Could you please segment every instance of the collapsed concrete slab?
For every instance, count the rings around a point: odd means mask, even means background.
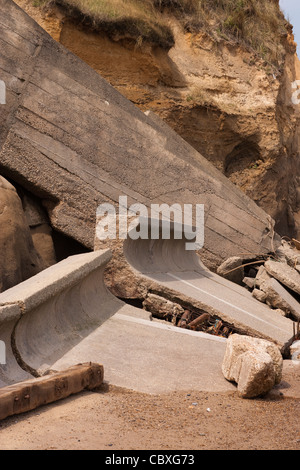
[[[240,252],[265,253],[275,248],[277,241],[273,228],[274,224],[270,217],[205,159],[152,113],[143,113],[114,89],[91,68],[56,42],[17,6],[10,0],[2,0],[0,7],[1,22],[0,29],[0,79],[6,83],[6,104],[0,106],[0,172],[39,197],[46,208],[53,228],[75,239],[87,247],[93,249],[96,209],[99,204],[109,202],[116,206],[121,195],[128,196],[128,204],[141,203],[149,208],[152,203],[205,205],[205,246],[202,254],[209,267],[220,265],[221,260]]]
[[[0,366],[0,385],[4,386],[42,376],[52,371],[63,371],[77,364],[85,362],[99,363],[104,366],[104,379],[115,385],[150,393],[159,393],[178,389],[213,390],[225,391],[229,388],[221,374],[221,366],[226,346],[226,339],[214,337],[205,333],[182,330],[164,322],[152,320],[150,313],[124,303],[111,294],[104,285],[104,270],[111,257],[111,253],[107,251],[99,251],[71,257],[51,267],[22,283],[0,294],[0,338],[6,345],[6,364]]]
[[[284,285],[293,291],[300,296],[300,274],[294,269],[288,265],[277,261],[268,260],[265,264],[265,267],[268,273]]]
[[[263,287],[263,293],[265,293],[266,297],[265,301],[267,302],[275,308],[279,308],[285,312],[286,314],[289,313],[296,319],[300,319],[300,305],[298,301],[275,279],[270,277],[268,283],[265,283]]]
[[[123,245],[123,253],[120,251],[120,259],[123,255],[123,262],[127,264],[127,274],[132,284],[139,285],[140,289],[146,292],[161,293],[167,298],[173,300],[180,300],[181,304],[191,305],[211,314],[216,315],[239,330],[247,334],[272,341],[281,347],[293,336],[293,322],[289,319],[253,298],[252,294],[246,289],[212,272],[205,267],[197,253],[193,251],[186,251],[186,240],[183,235],[180,239],[175,237],[173,232],[170,240],[160,238],[155,240],[147,239],[131,239],[129,234]],[[144,223],[152,224],[149,220]]]

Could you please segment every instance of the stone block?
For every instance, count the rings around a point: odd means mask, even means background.
[[[282,375],[283,360],[279,348],[274,344],[266,340],[234,334],[227,341],[227,345],[222,366],[222,370],[224,377],[228,380],[236,383],[239,395],[244,398],[251,398],[265,394],[281,381]]]

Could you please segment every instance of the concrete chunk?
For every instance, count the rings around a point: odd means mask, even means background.
[[[153,294],[148,294],[146,298],[143,302],[143,308],[161,318],[172,317],[175,319],[180,315],[180,316],[184,313],[184,309],[180,305],[170,301],[160,296]]]
[[[249,289],[253,289],[255,286],[255,278],[249,277],[244,277],[243,280],[243,284],[245,284]]]
[[[165,123],[151,113],[146,114],[123,96],[94,70],[53,39],[48,34],[11,0],[1,0],[0,5],[0,17],[4,25],[0,57],[0,74],[12,77],[6,84],[7,94],[7,106],[0,106],[0,158],[1,168],[21,185],[25,184],[35,196],[47,195],[47,214],[54,229],[76,240],[91,250],[94,246],[94,225],[97,207],[105,201],[117,206],[121,195],[128,196],[128,207],[134,203],[143,203],[150,211],[152,203],[205,205],[208,215],[206,223],[205,252],[207,262],[215,267],[228,257],[240,252],[268,253],[274,244],[278,245],[278,238],[270,233],[273,222],[262,209]],[[13,84],[30,76],[30,86],[20,86],[17,95]],[[117,279],[120,270],[114,272]],[[120,259],[115,251],[116,262]]]
[[[237,383],[239,395],[246,399],[265,394],[281,381],[282,376],[283,360],[279,348],[272,343],[261,339],[243,336],[234,334],[228,340],[225,354],[222,366],[222,371],[226,379]]]
[[[252,292],[253,297],[263,303],[265,303],[267,299],[267,297],[266,293],[258,289],[254,289]]]
[[[294,317],[298,319],[300,316],[300,306],[296,299],[275,279],[270,276],[263,265],[259,270],[257,276],[256,283],[261,289],[253,289],[252,294],[256,299],[266,303],[275,309],[280,310],[284,313],[285,316],[290,314]]]
[[[6,358],[5,365],[0,364],[0,388],[37,377],[43,376],[51,370],[64,371],[75,364],[91,362],[104,364],[108,381],[116,385],[149,393],[157,393],[190,388],[203,390],[226,390],[234,386],[225,381],[221,371],[221,365],[226,346],[226,339],[198,332],[188,331],[174,326],[167,322],[151,320],[149,312],[124,303],[109,292],[104,281],[104,272],[110,259],[110,252],[99,251],[75,256],[64,260],[32,278],[0,295],[0,339],[5,350]],[[160,301],[158,308],[166,308],[175,314],[180,307],[156,296],[155,300]],[[17,304],[4,304],[14,300]],[[182,351],[186,353],[184,358]],[[7,406],[11,406],[10,400]]]
[[[272,278],[271,280],[270,278],[270,288],[280,297],[281,301],[282,302],[278,302],[277,307],[282,309],[286,311],[290,311],[295,318],[300,319],[300,304],[276,279]]]
[[[280,282],[295,292],[300,294],[300,274],[294,269],[286,264],[279,262],[268,260],[265,264],[265,268],[270,275],[274,277]]]

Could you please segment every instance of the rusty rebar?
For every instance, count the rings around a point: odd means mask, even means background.
[[[178,326],[182,328],[186,328],[188,323],[190,322],[191,314],[192,313],[188,310],[185,310],[179,322]]]
[[[188,324],[187,327],[190,329],[194,329],[198,327],[201,324],[208,320],[209,320],[210,316],[208,313],[205,313],[201,315]]]

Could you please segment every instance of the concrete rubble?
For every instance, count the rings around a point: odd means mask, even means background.
[[[264,395],[270,391],[275,385],[280,383],[282,378],[283,359],[278,347],[272,343],[261,339],[241,336],[242,335],[232,335],[227,342],[226,350],[222,366],[223,375],[227,380],[236,382],[239,395],[244,398],[251,398]]]
[[[274,230],[275,221],[152,113],[142,113],[85,64],[55,42],[10,0],[3,0],[0,6],[2,34],[7,38],[0,69],[7,81],[8,108],[0,107],[0,169],[5,176],[28,191],[23,201],[28,230],[36,244],[30,248],[45,247],[42,235],[47,237],[47,251],[36,250],[46,268],[0,293],[0,340],[5,343],[7,362],[0,370],[0,388],[11,404],[14,385],[57,374],[83,363],[103,366],[105,380],[116,385],[148,393],[162,393],[175,390],[236,391],[245,398],[263,394],[279,384],[284,372],[283,350],[292,354],[293,367],[298,361],[298,334],[293,323],[300,318],[298,299],[300,293],[299,252],[282,242]],[[124,193],[129,204],[139,202],[149,209],[153,203],[203,204],[207,209],[205,217],[205,244],[199,252],[186,250],[184,237],[176,238],[172,220],[170,239],[116,239],[103,242],[97,235],[97,205],[108,202],[115,207]],[[56,262],[49,232],[50,227],[80,243],[89,251]],[[262,253],[261,260],[238,258],[236,252]],[[273,259],[269,255],[273,249],[279,250]],[[47,212],[41,212],[38,197]]]
[[[151,313],[123,302],[110,293],[104,283],[104,271],[111,258],[110,251],[97,251],[70,257],[48,268],[42,272],[18,285],[0,294],[0,337],[6,342],[6,365],[0,368],[0,387],[48,375],[53,371],[60,372],[80,363],[101,363],[104,368],[104,379],[116,385],[149,393],[161,393],[172,390],[192,388],[208,390],[212,387],[221,391],[230,390],[222,377],[221,365],[226,345],[226,339],[195,331],[187,331],[164,321],[153,319]],[[203,373],[204,380],[199,381]]]
[[[300,320],[300,275],[297,268],[300,256],[300,251],[292,244],[283,240],[282,244],[274,254],[260,261],[259,266],[255,260],[251,266],[252,272],[252,277],[245,276],[243,280],[244,286],[251,292],[253,297],[263,303],[267,304],[272,309],[291,319],[296,322]]]

